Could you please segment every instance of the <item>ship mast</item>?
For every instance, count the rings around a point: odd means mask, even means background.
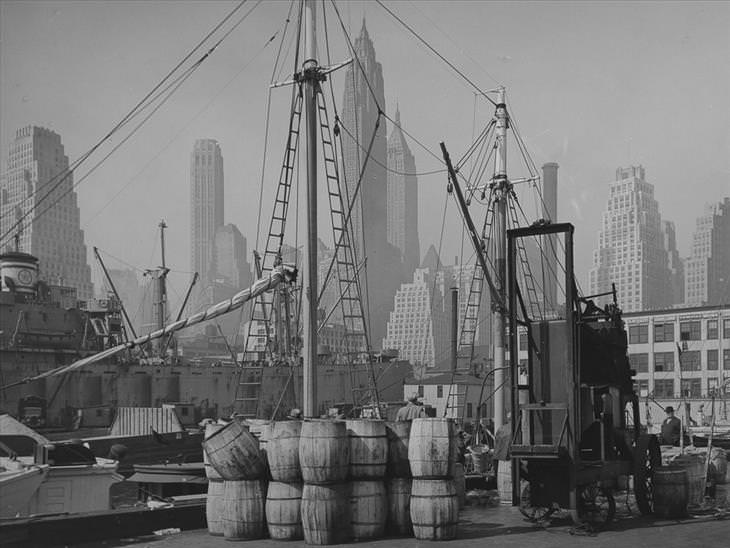
[[[316,417],[318,409],[316,380],[317,374],[317,299],[318,295],[317,222],[317,90],[321,76],[316,55],[316,12],[314,0],[304,0],[305,52],[302,68],[302,78],[305,89],[304,97],[306,117],[306,146],[307,191],[305,220],[306,229],[303,276],[304,301],[303,312],[303,412],[305,417]]]
[[[509,124],[505,100],[505,88],[501,86],[495,90],[497,95],[496,108],[495,144],[497,148],[494,177],[492,182],[495,194],[496,219],[495,228],[495,266],[496,272],[495,281],[496,289],[503,303],[507,303],[506,288],[506,251],[507,205],[511,184],[507,177],[506,163],[507,159],[507,130]],[[493,337],[494,359],[493,363],[495,391],[494,402],[494,426],[495,431],[504,423],[505,395],[506,389],[504,385],[505,349],[505,316],[506,310],[502,307],[494,307],[493,318]],[[515,355],[510,359],[516,359]]]

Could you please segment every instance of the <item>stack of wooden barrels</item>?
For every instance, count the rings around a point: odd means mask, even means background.
[[[458,519],[458,499],[454,481],[456,449],[455,424],[448,419],[420,418],[412,422],[408,452],[409,461],[413,479],[410,502],[410,511],[415,538],[425,540],[444,540],[456,538]]]
[[[208,425],[203,446],[210,483],[207,510],[209,532],[233,540],[262,539],[266,533],[274,540],[303,540],[310,545],[336,544],[350,540],[367,541],[389,535],[415,535],[417,539],[443,540],[455,538],[458,519],[458,504],[454,481],[455,448],[454,425],[450,419],[428,419],[391,423],[371,419],[286,421],[261,424],[236,420],[226,425]]]
[[[266,499],[266,462],[260,448],[258,439],[250,433],[247,426],[235,420],[218,429],[211,428],[210,435],[206,435],[203,445],[209,464],[223,479],[222,500],[209,502],[208,511],[213,515],[219,507],[217,515],[212,516],[215,527],[209,531],[213,534],[221,534],[228,540],[251,540],[263,538],[265,530],[264,503]]]

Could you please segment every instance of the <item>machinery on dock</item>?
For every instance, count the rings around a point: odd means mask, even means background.
[[[620,310],[616,303],[615,292],[587,297],[579,297],[573,274],[573,226],[567,223],[553,224],[546,223],[508,231],[509,350],[511,358],[511,394],[513,439],[510,447],[513,464],[513,502],[530,519],[543,519],[558,508],[568,509],[578,521],[605,523],[612,521],[615,511],[614,491],[631,477],[637,504],[642,514],[651,513],[653,472],[661,463],[659,444],[655,436],[647,434],[640,424],[639,403],[627,354],[627,339]],[[528,240],[526,245],[547,244],[559,250],[561,274],[553,272],[559,295],[566,297],[564,308],[536,316],[526,302],[526,290],[516,260],[520,239]],[[590,299],[612,295],[614,301],[601,308]]]

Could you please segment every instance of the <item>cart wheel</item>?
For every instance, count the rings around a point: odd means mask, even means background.
[[[531,501],[530,486],[528,482],[522,490],[520,500],[519,510],[529,521],[537,522],[548,519],[555,510],[555,508],[533,506]]]
[[[594,526],[604,526],[612,522],[615,515],[616,507],[614,497],[611,489],[600,487],[597,482],[578,487],[578,498],[577,502],[579,519]]]
[[[653,513],[654,502],[653,499],[653,479],[655,470],[661,466],[661,456],[659,444],[655,435],[641,434],[636,445],[634,453],[634,492],[637,505],[642,515],[648,515]]]

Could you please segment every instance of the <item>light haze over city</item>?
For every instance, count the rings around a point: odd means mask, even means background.
[[[704,205],[730,195],[730,4],[722,2],[389,2],[385,3],[483,90],[505,84],[512,114],[536,164],[559,163],[558,219],[576,224],[576,274],[584,290],[610,182],[619,166],[644,165],[647,181],[653,184],[663,220],[675,222],[680,255],[688,256],[696,218],[703,213]],[[239,226],[252,250],[255,244],[268,89],[279,39],[267,42],[284,24],[290,2],[261,3],[142,129],[77,188],[86,243],[141,269],[158,264],[157,222],[167,220],[168,263],[174,271],[170,281],[180,294],[188,280],[190,153],[197,138],[218,140],[225,163],[225,219]],[[4,161],[16,130],[31,123],[59,132],[71,162],[85,152],[142,98],[237,2],[4,2],[0,3],[0,147]],[[386,110],[392,117],[398,103],[403,127],[438,156],[438,141],[445,141],[453,157],[459,157],[492,116],[495,107],[476,97],[473,89],[373,2],[337,3],[353,41],[365,20],[385,79]],[[419,176],[419,227],[422,257],[430,244],[439,244],[447,178],[443,173]],[[262,225],[267,223],[283,151],[290,95],[287,88],[273,91]],[[450,199],[441,257],[448,264],[461,252],[461,221]],[[326,7],[332,62],[348,59],[349,52],[330,4]],[[411,140],[418,172],[444,169],[439,161]],[[525,175],[514,143],[509,152],[512,177]],[[341,109],[342,78],[334,74],[336,106]],[[293,69],[291,59],[273,80],[287,80]],[[74,173],[77,182],[103,153]],[[327,63],[324,43],[320,44],[321,63]],[[110,259],[113,269],[126,266]]]

